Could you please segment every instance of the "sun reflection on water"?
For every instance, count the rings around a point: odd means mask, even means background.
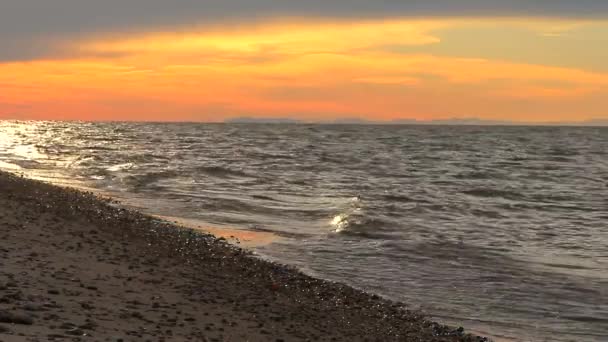
[[[10,171],[18,170],[23,171],[30,168],[29,166],[33,164],[38,164],[48,159],[48,156],[41,151],[36,140],[32,140],[32,132],[38,131],[43,122],[6,121],[0,121],[0,168]]]
[[[335,233],[339,233],[343,231],[347,228],[348,224],[348,214],[339,214],[334,217],[331,222],[331,226],[334,227],[334,231]]]

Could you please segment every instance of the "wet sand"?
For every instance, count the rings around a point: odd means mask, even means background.
[[[222,227],[203,224],[199,221],[167,216],[153,215],[153,216],[165,221],[170,222],[179,226],[189,228],[205,234],[210,234],[218,238],[222,238],[234,245],[245,248],[251,248],[265,246],[280,240],[280,237],[272,233],[268,232],[249,231],[225,226]]]
[[[261,260],[219,238],[186,228],[181,228],[149,216],[119,207],[90,193],[58,187],[0,172],[0,341],[47,341],[51,340],[84,341],[390,341],[481,341],[485,339],[465,334],[462,328],[450,328],[430,321],[418,312],[409,311],[404,304],[394,303],[343,285],[313,278],[287,267]]]

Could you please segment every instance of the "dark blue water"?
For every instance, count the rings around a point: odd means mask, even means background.
[[[55,182],[93,188],[116,196],[151,213],[187,219],[213,226],[272,233],[278,237],[273,243],[253,247],[259,255],[298,267],[314,275],[346,283],[409,303],[442,321],[459,324],[498,336],[521,341],[608,341],[608,128],[524,127],[372,126],[213,124],[62,123],[0,122],[0,168]]]

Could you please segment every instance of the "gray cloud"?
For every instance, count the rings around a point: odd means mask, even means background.
[[[50,38],[68,38],[74,35],[102,32],[120,32],[126,30],[137,30],[161,26],[165,27],[208,24],[245,20],[262,20],[266,18],[285,15],[327,17],[362,17],[453,16],[531,16],[591,18],[608,15],[608,1],[603,0],[462,0],[247,0],[38,0],[0,0],[0,59],[21,59],[36,56],[49,51],[43,42]]]

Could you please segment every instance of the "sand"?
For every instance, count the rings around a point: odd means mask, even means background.
[[[429,321],[420,313],[408,310],[406,306],[343,285],[309,277],[293,269],[262,260],[216,237],[173,225],[114,204],[91,193],[58,187],[0,172],[0,341],[204,341],[482,341],[486,340],[465,334],[462,328],[455,329]]]

